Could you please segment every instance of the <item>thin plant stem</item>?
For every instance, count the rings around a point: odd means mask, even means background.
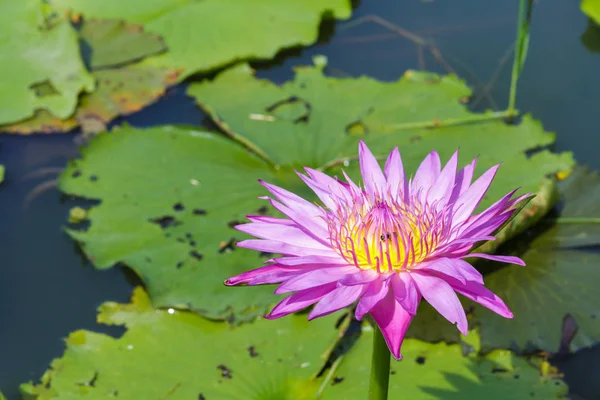
[[[586,217],[560,217],[555,220],[556,223],[565,224],[600,224],[600,218]]]
[[[520,0],[517,30],[517,39],[515,49],[515,53],[512,70],[509,97],[508,110],[512,115],[516,115],[516,103],[517,85],[520,74],[524,64],[528,48],[529,36],[529,28],[531,19],[533,4],[534,0]]]
[[[373,347],[371,368],[368,400],[388,400],[388,394],[390,370],[390,352],[383,336],[377,325],[374,325]]]

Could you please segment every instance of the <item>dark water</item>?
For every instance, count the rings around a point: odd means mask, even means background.
[[[118,268],[98,273],[82,259],[72,242],[60,229],[73,203],[62,203],[60,193],[51,186],[34,198],[26,196],[34,187],[56,176],[56,170],[78,154],[73,134],[56,136],[14,137],[0,134],[0,163],[7,167],[6,181],[0,188],[0,386],[10,400],[18,398],[18,384],[28,380],[36,380],[47,367],[51,359],[63,353],[63,337],[75,329],[89,329],[117,334],[119,330],[111,330],[95,323],[95,308],[106,300],[127,301],[133,283]],[[588,30],[588,21],[580,12],[576,0],[538,0],[535,8],[529,56],[519,86],[518,109],[530,112],[544,122],[545,128],[558,133],[557,150],[572,150],[579,161],[600,169],[596,150],[600,144],[600,133],[595,123],[600,101],[600,29]],[[372,14],[382,16],[389,21],[434,43],[454,70],[476,90],[476,108],[506,107],[511,66],[510,57],[497,74],[502,57],[510,48],[515,38],[517,1],[493,0],[436,0],[426,1],[366,0],[356,9],[354,20]],[[355,76],[363,74],[382,80],[396,80],[407,68],[418,69],[421,64],[416,47],[412,43],[373,23],[368,23],[343,30],[344,23],[323,26],[321,43],[311,48],[284,52],[275,64],[256,63],[260,76],[279,81],[291,78],[291,66],[310,63],[313,55],[324,54],[329,58],[328,73],[335,76]],[[126,119],[131,125],[142,126],[171,123],[200,124],[205,117],[185,95],[185,87],[172,90],[158,103]],[[579,375],[566,377],[577,393],[586,396],[590,384]],[[422,58],[427,70],[446,72],[427,51]],[[597,355],[591,358],[587,352],[588,364],[600,364]],[[487,84],[495,74],[497,78],[493,85]]]

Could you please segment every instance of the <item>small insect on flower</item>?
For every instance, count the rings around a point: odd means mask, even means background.
[[[268,261],[265,266],[228,279],[226,285],[255,285],[281,283],[274,293],[293,293],[275,306],[266,318],[278,318],[315,304],[308,318],[312,319],[332,313],[358,301],[354,315],[360,320],[368,312],[380,328],[393,356],[401,359],[400,349],[405,333],[423,298],[465,335],[468,329],[467,318],[456,292],[507,318],[514,316],[501,299],[485,287],[482,275],[462,258],[475,257],[522,265],[523,261],[517,257],[469,253],[476,243],[495,239],[491,235],[515,213],[517,204],[532,196],[528,194],[513,199],[513,190],[481,213],[473,215],[490,185],[499,166],[492,167],[472,183],[476,160],[458,170],[458,150],[442,169],[438,152],[431,152],[420,165],[412,179],[406,178],[398,147],[390,153],[383,171],[366,145],[361,141],[359,145],[360,166],[364,187],[357,186],[344,172],[345,183],[316,170],[305,168],[307,175],[299,174],[300,178],[314,191],[324,205],[318,206],[286,190],[261,181],[274,197],[267,200],[288,218],[278,218],[261,215],[248,215],[249,223],[236,226],[239,230],[259,238],[236,243],[241,247],[283,255]]]

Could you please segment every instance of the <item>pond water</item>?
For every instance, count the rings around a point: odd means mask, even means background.
[[[96,308],[106,300],[126,301],[137,279],[117,268],[99,272],[85,261],[72,242],[61,230],[73,201],[65,202],[51,182],[61,167],[78,153],[76,134],[24,137],[0,135],[0,162],[6,166],[6,180],[0,188],[0,248],[2,271],[0,282],[0,387],[10,400],[19,398],[17,385],[28,380],[37,380],[52,359],[63,353],[63,338],[75,329],[89,329],[118,335],[121,330],[95,324]],[[595,119],[600,101],[600,29],[589,28],[587,19],[579,10],[577,1],[541,0],[536,3],[528,59],[520,82],[517,103],[520,110],[529,112],[543,121],[545,128],[558,134],[556,150],[572,150],[579,162],[600,169],[600,159],[597,155],[600,138]],[[512,59],[501,61],[515,40],[517,1],[491,0],[372,0],[358,5],[353,20],[372,15],[377,15],[425,39],[433,41],[450,66],[475,89],[475,108],[506,107]],[[310,63],[313,55],[322,54],[328,57],[328,73],[334,76],[357,76],[363,74],[382,80],[396,80],[407,69],[418,69],[423,63],[428,71],[447,72],[426,50],[421,56],[412,42],[371,21],[347,28],[348,22],[323,25],[319,44],[307,49],[286,51],[273,63],[254,63],[260,75],[278,82],[291,78],[291,66]],[[200,124],[205,116],[185,94],[185,86],[172,89],[155,105],[125,119],[129,124],[142,127],[169,123]],[[597,356],[591,362],[599,363]]]

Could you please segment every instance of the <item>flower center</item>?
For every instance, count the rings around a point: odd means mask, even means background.
[[[329,226],[331,244],[347,261],[362,269],[372,269],[382,273],[396,271],[412,267],[422,261],[433,252],[440,242],[444,232],[443,213],[434,212],[435,208],[421,205],[418,201],[411,202],[411,206],[381,201],[371,205],[366,199],[339,209],[330,215]]]

